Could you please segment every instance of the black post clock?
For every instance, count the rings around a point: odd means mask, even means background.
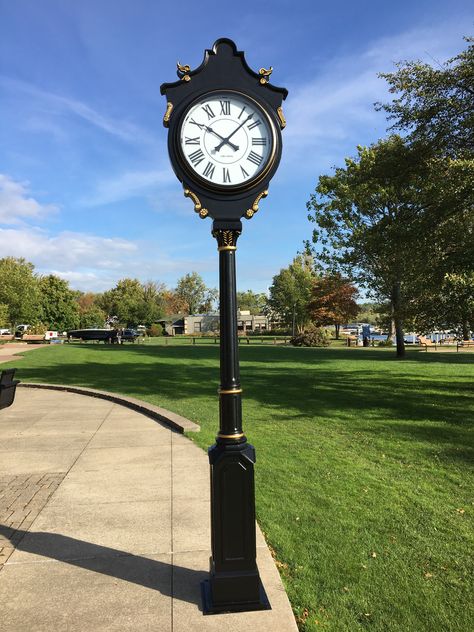
[[[256,561],[254,477],[255,449],[248,443],[242,428],[241,389],[238,352],[235,256],[237,240],[242,230],[241,217],[249,219],[258,211],[260,200],[268,195],[268,187],[280,161],[282,148],[281,135],[285,122],[281,106],[288,90],[269,84],[272,68],[254,72],[247,64],[244,55],[231,40],[223,38],[216,41],[211,50],[206,50],[203,62],[195,71],[178,63],[178,82],[161,84],[161,92],[168,100],[163,122],[169,129],[168,148],[172,166],[200,218],[213,218],[212,234],[216,238],[219,253],[220,317],[220,377],[219,400],[220,424],[215,444],[209,450],[211,486],[211,543],[210,578],[202,583],[203,609],[206,614],[245,611],[270,608],[259,574]]]

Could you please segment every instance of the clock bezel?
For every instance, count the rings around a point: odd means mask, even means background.
[[[252,189],[264,180],[274,165],[279,154],[280,142],[278,123],[275,118],[272,111],[267,109],[263,104],[249,93],[234,89],[224,88],[207,90],[198,95],[194,95],[192,100],[186,103],[179,113],[179,121],[175,127],[174,142],[175,153],[180,163],[180,167],[188,177],[197,184],[216,192],[227,193],[236,193]],[[200,102],[204,101],[208,96],[226,94],[235,95],[245,100],[250,101],[265,119],[269,127],[272,139],[272,147],[264,167],[254,177],[237,184],[219,184],[202,177],[198,172],[194,170],[186,159],[181,142],[181,133],[183,124],[188,112]],[[178,113],[176,113],[176,119],[178,119]]]

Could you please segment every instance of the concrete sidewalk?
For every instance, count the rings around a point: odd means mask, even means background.
[[[295,632],[297,628],[277,570],[262,535],[257,529],[258,565],[272,607],[272,611],[205,616],[201,612],[200,582],[207,577],[210,548],[209,506],[209,468],[206,454],[188,439],[145,416],[108,401],[71,393],[19,388],[14,406],[0,412],[0,596],[2,605],[0,629],[10,631],[148,631],[160,632],[221,631]]]

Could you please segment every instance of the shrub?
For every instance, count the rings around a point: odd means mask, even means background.
[[[380,340],[377,345],[379,347],[392,347],[393,345],[393,343],[391,339],[388,339],[384,340]]]
[[[147,335],[151,337],[155,337],[162,336],[163,334],[163,327],[161,324],[155,323],[150,326],[147,330]]]
[[[25,333],[27,334],[38,335],[44,335],[48,329],[48,327],[44,324],[40,322],[33,324],[29,327]]]
[[[328,346],[331,344],[329,332],[323,328],[313,326],[304,332],[296,335],[290,339],[290,343],[294,346],[302,346],[311,347]]]

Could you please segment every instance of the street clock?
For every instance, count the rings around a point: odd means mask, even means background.
[[[259,201],[266,196],[269,183],[276,171],[281,158],[281,129],[286,125],[281,106],[288,90],[270,85],[269,80],[272,69],[262,68],[256,73],[247,65],[243,52],[239,52],[231,40],[224,38],[216,41],[211,50],[206,50],[202,65],[194,71],[178,63],[178,81],[161,85],[161,92],[167,97],[167,108],[164,118],[164,126],[169,127],[168,148],[172,167],[184,187],[185,194],[193,200],[195,209],[203,219],[208,216],[218,221],[238,222],[243,217],[250,219],[258,209]]]
[[[200,218],[213,218],[212,234],[216,238],[219,252],[220,366],[219,407],[219,428],[215,444],[209,450],[211,489],[211,555],[209,580],[202,582],[203,613],[210,614],[267,609],[271,607],[260,579],[256,558],[254,472],[255,451],[243,432],[236,299],[236,243],[242,229],[241,217],[249,219],[258,211],[260,200],[267,196],[270,181],[275,173],[281,158],[281,130],[286,125],[281,106],[287,95],[287,90],[270,85],[269,78],[273,69],[261,68],[258,73],[249,68],[243,55],[230,39],[218,39],[211,50],[206,50],[202,65],[195,70],[178,63],[178,81],[161,85],[161,92],[166,96],[167,106],[163,122],[169,129],[168,150],[172,166]]]

